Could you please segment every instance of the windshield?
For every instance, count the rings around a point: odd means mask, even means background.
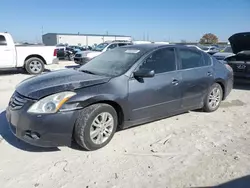
[[[101,51],[107,46],[108,46],[109,43],[102,43],[96,46],[96,47],[91,50],[95,51]]]
[[[79,70],[82,71],[88,71],[99,75],[114,76],[118,76],[125,73],[142,55],[141,51],[137,49],[127,48],[118,48],[105,52],[91,60],[87,63],[82,66]]]
[[[232,50],[233,49],[229,46],[227,47],[226,47],[221,51],[224,52],[233,53]]]

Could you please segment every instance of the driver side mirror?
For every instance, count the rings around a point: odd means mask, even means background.
[[[138,70],[133,73],[134,77],[143,78],[147,78],[156,76],[155,75],[155,74],[154,70],[148,69],[140,69]]]

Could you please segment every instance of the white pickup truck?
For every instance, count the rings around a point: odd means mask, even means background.
[[[35,46],[31,45],[29,46],[25,45],[21,46],[15,45],[11,35],[8,33],[0,33],[0,70],[4,69],[15,68],[23,68],[30,74],[39,74],[43,72],[45,67],[45,65],[53,64],[58,62],[56,46]]]

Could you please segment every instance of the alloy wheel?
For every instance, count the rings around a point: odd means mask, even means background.
[[[210,107],[213,109],[214,109],[220,104],[221,96],[221,92],[219,88],[217,87],[215,87],[211,92],[209,96],[208,102]]]
[[[94,119],[91,125],[90,130],[90,137],[93,143],[94,143],[98,145],[102,144],[108,140],[112,133],[114,128],[114,119],[111,114],[107,112],[103,112],[103,113],[98,114]]]
[[[41,62],[37,61],[33,60],[35,61],[31,61],[29,64],[29,67],[32,72],[35,73],[39,73],[41,71],[42,67],[42,66]]]

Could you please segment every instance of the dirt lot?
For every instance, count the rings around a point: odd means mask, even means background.
[[[220,109],[213,113],[191,112],[170,118],[136,127],[116,133],[111,143],[103,149],[93,152],[80,151],[77,147],[69,148],[65,147],[48,149],[34,147],[16,139],[9,131],[4,112],[9,98],[14,90],[16,84],[29,75],[14,73],[3,73],[0,77],[0,169],[0,188],[29,188],[33,187],[44,188],[83,188],[87,187],[110,188],[155,187],[159,188],[194,187],[214,186],[220,184],[249,175],[250,171],[250,147],[249,143],[250,137],[250,87],[243,85],[237,85],[228,98],[222,105]],[[64,67],[67,62],[48,68],[52,70]],[[244,179],[239,179],[240,184],[244,181],[245,187],[250,187],[250,183]],[[230,183],[224,187],[240,187]]]

